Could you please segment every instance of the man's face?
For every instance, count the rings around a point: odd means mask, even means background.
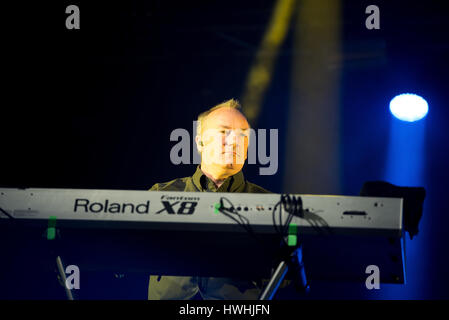
[[[212,112],[203,120],[201,140],[203,144],[201,147],[202,164],[218,166],[223,169],[237,173],[242,169],[247,156],[249,133],[249,125],[245,117],[236,109],[223,107]]]

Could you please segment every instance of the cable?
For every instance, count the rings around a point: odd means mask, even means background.
[[[0,212],[1,212],[7,216],[7,217],[11,219],[16,219],[14,217],[9,214],[4,210],[0,207]]]
[[[273,262],[277,262],[281,261],[281,265],[284,264],[293,269],[293,274],[295,286],[299,283],[302,283],[302,288],[308,290],[309,286],[304,271],[304,265],[302,261],[302,253],[301,249],[302,245],[302,241],[301,236],[294,247],[288,245],[286,239],[289,227],[294,216],[304,218],[303,206],[301,197],[295,197],[290,195],[282,194],[279,202],[274,205],[272,213],[273,226],[280,239],[280,249]],[[238,212],[232,202],[228,199],[224,197],[220,197],[220,207],[219,212],[230,218],[242,227],[264,248],[263,241],[254,232],[249,222],[249,219]],[[284,224],[282,222],[282,211],[283,209],[287,211],[288,215]],[[276,220],[276,210],[279,209],[279,225]],[[224,201],[228,202],[230,206],[225,208]]]
[[[282,193],[280,201],[274,208],[272,213],[273,225],[276,231],[279,235],[281,239],[281,244],[284,246],[289,246],[285,240],[286,235],[287,237],[288,229],[294,216],[303,218],[304,216],[302,201],[301,197],[296,197]],[[288,216],[284,224],[282,222],[282,211],[283,207],[287,212]],[[279,205],[279,226],[277,225],[276,218],[276,210]]]
[[[272,215],[273,226],[281,241],[281,246],[288,247],[288,245],[285,239],[287,235],[289,226],[294,216],[303,217],[302,199],[300,197],[296,197],[286,194],[282,194],[279,202],[274,205]],[[238,212],[232,202],[227,197],[220,197],[220,212],[234,221],[242,227],[254,238],[261,243],[263,242],[254,232],[250,224],[249,219]],[[288,216],[284,224],[283,222],[282,215],[283,207],[288,212]],[[276,221],[276,210],[279,209],[278,216],[279,222]],[[224,201],[228,203],[230,207],[224,207]]]
[[[232,219],[233,220],[242,227],[254,238],[259,242],[261,242],[260,238],[256,236],[256,235],[252,229],[248,218],[238,213],[233,204],[230,200],[225,197],[221,197],[220,200],[220,207],[219,211],[226,216]],[[223,202],[224,200],[228,202],[231,206],[229,208],[225,207]],[[233,217],[236,216],[237,218]]]

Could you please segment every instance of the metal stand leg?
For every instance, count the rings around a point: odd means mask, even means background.
[[[61,259],[60,256],[57,256],[56,261],[60,282],[61,280],[61,285],[63,285],[64,286],[68,301],[69,300],[74,300],[71,290],[67,286],[65,270]]]
[[[280,262],[278,266],[273,274],[270,279],[268,284],[264,289],[259,297],[259,300],[272,300],[282,282],[290,268],[290,273],[297,289],[303,291],[307,292],[311,289],[307,281],[305,273],[304,264],[302,260],[302,248],[299,246],[292,252],[288,258]]]
[[[259,295],[259,300],[272,300],[273,297],[278,289],[284,278],[288,270],[288,266],[286,262],[285,261],[281,261],[273,274],[270,279],[269,282],[262,292],[260,296]]]

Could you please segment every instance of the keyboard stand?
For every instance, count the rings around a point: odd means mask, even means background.
[[[72,291],[67,285],[67,279],[64,265],[61,258],[58,254],[61,250],[60,249],[61,244],[59,240],[61,236],[60,230],[56,228],[56,219],[52,217],[49,221],[48,227],[46,231],[47,243],[49,244],[50,254],[52,256],[57,255],[56,260],[57,274],[57,278],[60,285],[64,287],[66,295],[68,300],[74,300],[74,295],[73,297]]]
[[[278,265],[276,269],[272,275],[267,285],[259,296],[259,300],[272,300],[285,277],[290,270],[292,282],[293,281],[295,286],[298,291],[307,293],[311,290],[306,278],[304,264],[302,256],[302,245],[300,244],[292,250],[290,254],[285,255],[285,257]]]
[[[65,272],[65,269],[61,259],[60,256],[57,256],[56,261],[56,263],[58,271],[58,279],[61,285],[64,287],[66,294],[68,300],[74,300],[74,298],[71,289],[67,287],[67,280]]]

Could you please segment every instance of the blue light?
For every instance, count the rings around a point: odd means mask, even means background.
[[[426,101],[421,97],[415,94],[405,93],[406,94],[401,94],[393,98],[390,103],[390,110],[393,115],[398,119],[403,121],[412,122],[417,121],[423,118],[427,115],[428,111],[428,105]]]

